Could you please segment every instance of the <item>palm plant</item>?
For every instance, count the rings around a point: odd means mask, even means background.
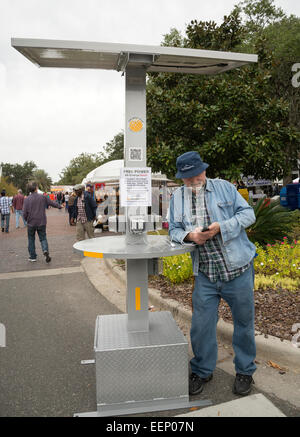
[[[267,202],[265,197],[261,199],[254,205],[252,200],[248,201],[254,210],[257,221],[246,230],[248,237],[253,243],[257,243],[261,245],[270,244],[283,239],[284,236],[289,236],[295,223],[295,216],[294,212],[280,205],[280,200],[278,199]]]

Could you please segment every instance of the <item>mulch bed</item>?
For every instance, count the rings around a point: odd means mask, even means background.
[[[278,288],[279,289],[255,290],[255,328],[258,334],[270,335],[280,338],[282,340],[287,340],[291,341],[293,334],[291,331],[292,327],[295,323],[300,323],[300,290],[295,292],[290,291]],[[191,309],[192,305],[192,292],[193,288],[192,281],[187,281],[181,284],[172,284],[162,276],[151,276],[149,279],[149,287],[157,289],[161,291],[161,296],[171,298],[180,302],[186,307]],[[228,322],[232,323],[231,310],[225,301],[221,299],[219,307],[219,317]]]

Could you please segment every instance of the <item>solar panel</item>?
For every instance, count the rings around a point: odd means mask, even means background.
[[[72,68],[82,68],[124,71],[127,67],[140,65],[144,65],[146,70],[150,72],[168,72],[202,74],[215,74],[247,64],[257,62],[257,55],[217,51],[144,45],[95,42],[13,38],[12,38],[11,45],[31,61],[41,67]]]

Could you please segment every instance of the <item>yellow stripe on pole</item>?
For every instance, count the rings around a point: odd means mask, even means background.
[[[135,297],[136,307],[136,311],[139,311],[141,309],[140,294],[140,287],[136,287],[135,290]]]
[[[103,258],[103,253],[97,253],[84,251],[84,253],[83,251],[84,256],[88,257],[99,258]]]

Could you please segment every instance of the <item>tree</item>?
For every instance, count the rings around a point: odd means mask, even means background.
[[[110,142],[106,143],[106,145],[104,148],[103,163],[106,162],[113,160],[119,160],[124,158],[124,131],[120,132],[116,135],[114,137]]]
[[[3,175],[0,179],[0,193],[3,189],[4,190],[6,191],[6,195],[10,197],[16,195],[17,193],[17,189],[13,184],[8,182],[6,177],[3,177]]]
[[[71,160],[69,165],[62,170],[58,184],[75,185],[82,182],[88,173],[100,165],[102,164],[103,158],[102,154],[81,153],[78,157],[76,157]]]
[[[89,172],[103,164],[107,162],[112,160],[123,159],[124,153],[124,133],[120,132],[110,141],[106,145],[103,152],[99,152],[95,154],[82,153],[77,157],[71,160],[69,165],[62,170],[58,184],[67,184],[74,185],[80,182],[85,178]]]
[[[33,171],[33,178],[38,184],[39,189],[43,191],[43,192],[47,192],[50,191],[50,186],[51,188],[52,181],[48,174],[42,169],[38,169]]]
[[[198,150],[203,159],[210,164],[208,175],[212,177],[223,177],[227,179],[235,179],[243,174],[272,179],[279,178],[288,173],[295,164],[300,138],[298,129],[290,123],[290,103],[283,94],[274,94],[273,74],[274,70],[274,52],[266,42],[266,32],[272,24],[281,22],[283,14],[273,9],[273,1],[265,0],[261,2],[254,0],[247,0],[242,7],[236,7],[230,15],[225,18],[220,26],[213,22],[192,21],[186,28],[186,39],[173,30],[165,39],[168,43],[181,44],[185,47],[216,50],[242,51],[258,53],[259,57],[258,65],[246,66],[215,76],[151,73],[147,85],[147,124],[148,162],[155,171],[161,170],[170,177],[174,177],[176,156],[189,150]],[[254,25],[261,30],[255,37]],[[242,22],[242,11],[246,15],[246,22]],[[251,11],[251,18],[247,16]]]
[[[25,192],[29,180],[33,179],[33,171],[37,168],[36,164],[32,161],[25,161],[23,165],[17,164],[1,163],[2,167],[3,175],[6,178],[7,182],[12,184],[16,187],[22,189],[23,192]]]
[[[290,125],[296,127],[300,132],[300,97],[299,88],[291,86],[293,73],[292,68],[294,64],[300,60],[300,18],[293,16],[289,17],[284,17],[282,20],[271,25],[265,30],[266,44],[273,55],[273,64],[272,73],[273,91],[277,97],[283,96],[285,100],[289,102],[290,118]]]
[[[254,49],[258,42],[263,45],[265,52],[269,53],[270,62],[269,71],[271,75],[272,91],[273,95],[279,98],[283,98],[289,107],[289,124],[295,131],[300,132],[300,96],[299,89],[294,86],[291,86],[293,73],[292,69],[294,64],[299,62],[300,56],[300,18],[293,15],[289,17],[285,15],[281,8],[277,8],[273,3],[273,0],[266,0],[260,1],[250,0],[246,0],[237,7],[242,6],[240,10],[245,13],[247,18],[246,23],[250,36],[247,46],[241,47],[242,51],[246,47]],[[295,148],[291,148],[288,142],[286,147],[285,156],[292,155],[296,157],[298,148],[298,158],[300,158],[299,139]],[[291,174],[287,173],[284,178],[284,184],[291,182]]]
[[[245,26],[246,32],[247,30],[248,39],[252,37],[256,37],[257,33],[261,33],[269,26],[274,24],[282,19],[286,16],[282,8],[276,7],[274,4],[274,0],[242,0],[234,9],[234,11],[237,11],[240,15],[244,15]]]

